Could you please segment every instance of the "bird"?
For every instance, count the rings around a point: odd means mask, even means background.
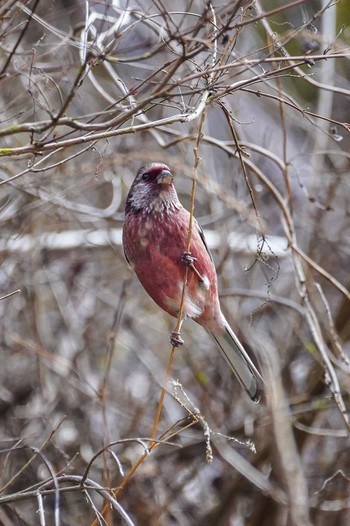
[[[185,288],[181,323],[189,317],[204,328],[215,341],[234,374],[253,402],[260,402],[263,382],[261,375],[221,311],[218,290],[216,269],[202,229],[195,218],[193,218],[190,242],[190,253],[186,252],[186,248],[191,215],[180,203],[174,184],[174,176],[169,167],[161,162],[146,163],[139,169],[126,198],[122,240],[126,260],[136,274],[142,286],[159,307],[172,316],[177,318],[179,314],[186,268],[188,265],[187,278]],[[171,339],[172,345],[181,345],[183,341],[179,333],[173,332]]]

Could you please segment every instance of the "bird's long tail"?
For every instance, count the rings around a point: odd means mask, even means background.
[[[259,402],[261,396],[262,386],[262,377],[226,320],[225,321],[224,329],[222,333],[209,331],[210,334],[216,342],[230,367],[240,383],[254,402]]]

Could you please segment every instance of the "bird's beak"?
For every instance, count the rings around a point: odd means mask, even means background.
[[[167,185],[171,184],[173,180],[173,176],[169,170],[162,170],[160,174],[158,175],[157,180],[157,184]]]

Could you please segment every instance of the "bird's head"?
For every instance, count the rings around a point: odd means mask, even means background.
[[[141,185],[151,187],[156,187],[163,188],[168,185],[172,184],[173,180],[173,176],[168,166],[162,163],[155,162],[142,166],[139,170],[133,184]]]
[[[173,175],[167,165],[159,162],[155,162],[149,164],[143,165],[139,170],[130,189],[126,203],[126,212],[131,210],[136,211],[144,210],[150,212],[160,212],[165,209],[178,208],[178,200],[175,188],[173,184]]]

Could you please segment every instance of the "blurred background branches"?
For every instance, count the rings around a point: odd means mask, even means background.
[[[196,0],[20,1],[6,0],[0,4],[0,248],[1,345],[0,352],[0,524],[6,526],[35,524],[74,525],[105,524],[237,526],[348,525],[350,520],[349,402],[350,298],[350,180],[349,176],[350,116],[350,12],[348,0],[244,1],[227,2]],[[204,331],[189,320],[183,327],[184,347],[176,353],[156,441],[150,436],[170,351],[169,335],[177,323],[150,301],[126,264],[120,243],[125,196],[141,163],[160,160],[171,166],[181,201],[188,207],[191,199],[191,178],[197,177],[195,215],[203,227],[218,270],[220,291],[225,313],[244,345],[255,350],[266,381],[266,398],[257,407],[243,393]],[[203,116],[198,167],[194,152]],[[145,457],[129,480],[128,475],[141,455]]]

